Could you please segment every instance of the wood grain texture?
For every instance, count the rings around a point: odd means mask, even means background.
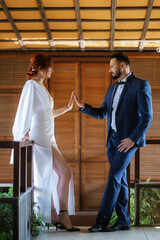
[[[106,136],[107,132],[106,125],[106,119],[103,120],[95,119],[82,113],[81,142],[81,151],[82,173],[82,210],[98,209],[105,187],[107,180],[109,168],[109,165],[107,161],[106,150]],[[82,98],[83,102],[87,103],[95,107],[100,107],[103,102],[107,89],[110,84],[110,78],[108,74],[108,64],[104,63],[82,63],[81,67],[82,79]]]

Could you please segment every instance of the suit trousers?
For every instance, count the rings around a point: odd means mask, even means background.
[[[96,223],[99,223],[105,226],[107,226],[110,220],[112,213],[115,207],[117,216],[118,217],[117,222],[126,225],[130,225],[130,219],[128,211],[128,200],[129,198],[128,191],[127,174],[126,169],[130,162],[133,156],[137,149],[135,145],[127,152],[126,153],[118,151],[118,146],[120,142],[117,132],[111,130],[111,132],[108,138],[107,145],[107,154],[110,166],[110,169],[107,184],[102,201],[96,220]]]

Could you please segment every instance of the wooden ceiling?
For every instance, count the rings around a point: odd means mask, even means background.
[[[158,48],[160,48],[160,0],[0,0],[0,51],[13,50],[31,51],[35,50],[52,51],[68,51],[72,50],[81,51],[95,51],[99,50],[106,51],[115,51],[119,50],[128,51],[154,51]]]

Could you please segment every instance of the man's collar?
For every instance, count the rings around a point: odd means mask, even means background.
[[[118,82],[126,82],[128,77],[133,73],[130,72],[126,77],[121,80],[118,80]]]

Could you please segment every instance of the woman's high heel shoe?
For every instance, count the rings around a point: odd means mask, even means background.
[[[63,229],[67,230],[65,231],[73,232],[80,231],[80,229],[76,227],[72,226],[73,227],[69,228],[66,227],[64,222],[62,222],[62,216],[65,216],[63,215],[68,214],[68,211],[66,210],[62,210],[59,212],[61,227],[62,225]]]
[[[51,223],[56,227],[56,231],[59,229],[65,229],[62,225],[61,223],[56,220],[56,222],[51,216]],[[56,211],[56,209],[52,209],[51,212],[51,213]]]

